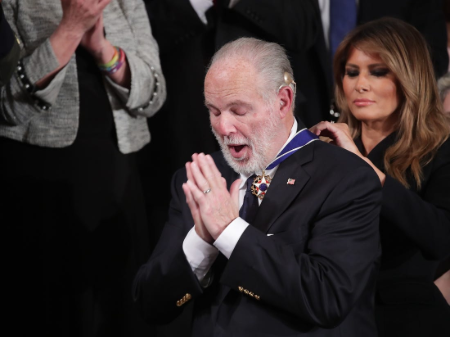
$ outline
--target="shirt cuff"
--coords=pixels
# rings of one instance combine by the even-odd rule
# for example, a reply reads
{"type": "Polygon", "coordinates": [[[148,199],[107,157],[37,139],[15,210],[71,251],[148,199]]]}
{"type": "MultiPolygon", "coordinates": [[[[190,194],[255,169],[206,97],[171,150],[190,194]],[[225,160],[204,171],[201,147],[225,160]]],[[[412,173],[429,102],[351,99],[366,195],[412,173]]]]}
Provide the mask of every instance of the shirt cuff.
{"type": "Polygon", "coordinates": [[[192,270],[197,277],[200,282],[202,281],[214,262],[219,253],[217,248],[209,244],[199,237],[195,230],[194,226],[188,233],[183,242],[183,250],[187,260],[190,265],[192,270]]]}
{"type": "Polygon", "coordinates": [[[232,221],[225,229],[217,239],[214,243],[214,246],[225,256],[229,259],[235,247],[241,236],[249,224],[244,220],[239,217],[232,221]]]}
{"type": "Polygon", "coordinates": [[[207,23],[207,19],[205,14],[208,9],[213,6],[213,1],[211,0],[190,0],[190,2],[193,8],[202,22],[206,25],[207,23]]]}

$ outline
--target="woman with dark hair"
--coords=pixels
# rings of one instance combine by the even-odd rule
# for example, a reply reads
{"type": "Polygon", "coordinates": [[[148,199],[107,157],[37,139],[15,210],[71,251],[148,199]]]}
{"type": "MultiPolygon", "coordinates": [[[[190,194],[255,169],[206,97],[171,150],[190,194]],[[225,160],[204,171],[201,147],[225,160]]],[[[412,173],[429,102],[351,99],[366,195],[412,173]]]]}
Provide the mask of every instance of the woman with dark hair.
{"type": "Polygon", "coordinates": [[[383,186],[383,202],[380,217],[381,242],[383,252],[375,297],[376,305],[376,317],[380,336],[450,336],[450,308],[434,283],[434,274],[439,262],[450,254],[450,129],[448,121],[443,113],[430,58],[425,41],[419,32],[408,24],[396,19],[385,18],[359,26],[346,37],[337,50],[334,60],[334,77],[336,85],[336,100],[341,110],[340,123],[321,122],[311,129],[315,134],[331,138],[332,142],[356,154],[374,168],[383,186]]]}

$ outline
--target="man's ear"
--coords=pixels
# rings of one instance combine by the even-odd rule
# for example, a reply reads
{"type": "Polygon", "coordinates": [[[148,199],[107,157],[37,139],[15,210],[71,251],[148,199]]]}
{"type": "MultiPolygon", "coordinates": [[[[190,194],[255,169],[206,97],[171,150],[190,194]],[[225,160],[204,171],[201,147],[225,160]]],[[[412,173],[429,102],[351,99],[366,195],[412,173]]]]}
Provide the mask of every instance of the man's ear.
{"type": "Polygon", "coordinates": [[[278,103],[279,101],[277,108],[279,109],[280,117],[283,118],[287,115],[292,113],[292,105],[294,97],[294,95],[293,91],[291,87],[287,85],[281,87],[278,93],[277,97],[278,103]]]}

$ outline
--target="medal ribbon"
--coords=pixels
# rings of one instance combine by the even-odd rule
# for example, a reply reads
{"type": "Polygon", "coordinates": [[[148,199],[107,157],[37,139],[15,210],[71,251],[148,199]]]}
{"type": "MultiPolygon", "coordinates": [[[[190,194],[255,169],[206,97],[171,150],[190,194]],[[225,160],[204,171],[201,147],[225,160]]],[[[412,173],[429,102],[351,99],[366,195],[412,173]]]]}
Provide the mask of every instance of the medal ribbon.
{"type": "Polygon", "coordinates": [[[280,151],[275,159],[267,166],[266,170],[272,169],[278,165],[301,148],[310,143],[314,141],[320,139],[316,135],[309,131],[308,129],[304,128],[296,133],[292,140],[280,151]]]}
{"type": "MultiPolygon", "coordinates": [[[[267,166],[266,171],[274,168],[293,154],[298,150],[303,147],[312,142],[320,138],[305,128],[296,133],[296,134],[291,140],[278,154],[274,161],[273,161],[267,166]]],[[[262,174],[255,177],[251,187],[251,194],[256,195],[259,199],[263,200],[271,182],[271,179],[269,175],[265,175],[265,169],[262,174]]]]}

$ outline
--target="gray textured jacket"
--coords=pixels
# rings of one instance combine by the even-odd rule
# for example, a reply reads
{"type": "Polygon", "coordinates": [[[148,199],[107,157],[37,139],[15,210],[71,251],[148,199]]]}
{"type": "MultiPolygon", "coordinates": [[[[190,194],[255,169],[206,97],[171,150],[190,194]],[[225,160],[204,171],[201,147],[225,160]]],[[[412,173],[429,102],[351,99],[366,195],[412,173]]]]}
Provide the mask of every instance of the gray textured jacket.
{"type": "MultiPolygon", "coordinates": [[[[73,143],[77,133],[79,118],[79,95],[75,54],[67,65],[57,74],[47,87],[41,90],[31,91],[26,80],[33,84],[58,67],[58,63],[50,43],[49,38],[59,24],[62,16],[61,0],[4,0],[3,5],[6,18],[21,41],[23,70],[19,67],[9,84],[0,88],[1,99],[0,112],[0,136],[6,137],[36,145],[48,147],[65,147],[73,143]]],[[[150,135],[145,118],[152,116],[162,105],[166,96],[165,81],[161,71],[157,44],[152,36],[146,11],[142,0],[113,0],[104,10],[104,25],[108,40],[125,51],[131,72],[131,90],[121,87],[105,77],[106,89],[113,112],[119,148],[122,153],[130,153],[138,150],[150,141],[150,135]]]]}

